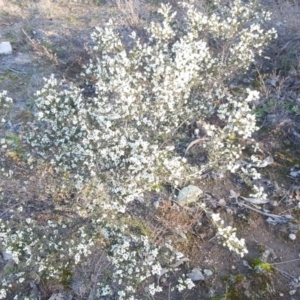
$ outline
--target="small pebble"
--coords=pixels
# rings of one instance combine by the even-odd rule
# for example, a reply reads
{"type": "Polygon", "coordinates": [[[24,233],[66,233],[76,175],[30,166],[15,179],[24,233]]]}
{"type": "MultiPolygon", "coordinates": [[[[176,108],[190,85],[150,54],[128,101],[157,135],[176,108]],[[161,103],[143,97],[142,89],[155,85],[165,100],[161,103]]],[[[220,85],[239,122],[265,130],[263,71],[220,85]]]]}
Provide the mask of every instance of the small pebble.
{"type": "Polygon", "coordinates": [[[290,296],[291,295],[294,295],[296,292],[295,288],[294,290],[289,291],[290,296]]]}
{"type": "Polygon", "coordinates": [[[234,270],[236,267],[233,265],[231,268],[234,270]]]}
{"type": "Polygon", "coordinates": [[[205,160],[205,156],[201,156],[198,158],[199,162],[204,162],[205,160]]]}
{"type": "Polygon", "coordinates": [[[290,171],[290,176],[294,178],[296,178],[300,175],[300,171],[292,171],[291,173],[290,171]]]}
{"type": "Polygon", "coordinates": [[[291,233],[290,235],[289,233],[289,239],[294,240],[296,239],[296,235],[291,233]]]}
{"type": "Polygon", "coordinates": [[[160,206],[160,201],[154,201],[153,204],[156,209],[160,206]]]}
{"type": "Polygon", "coordinates": [[[209,269],[204,269],[204,271],[203,271],[206,276],[210,276],[214,273],[209,269]]]}
{"type": "Polygon", "coordinates": [[[285,295],[282,293],[280,293],[279,296],[282,297],[285,295]]]}

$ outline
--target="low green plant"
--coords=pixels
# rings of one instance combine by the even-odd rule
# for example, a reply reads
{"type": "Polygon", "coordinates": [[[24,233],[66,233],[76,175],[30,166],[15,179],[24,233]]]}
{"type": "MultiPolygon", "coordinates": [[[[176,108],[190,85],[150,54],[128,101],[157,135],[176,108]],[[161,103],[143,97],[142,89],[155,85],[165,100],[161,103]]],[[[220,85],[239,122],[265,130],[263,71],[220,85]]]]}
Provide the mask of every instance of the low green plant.
{"type": "Polygon", "coordinates": [[[289,103],[284,103],[283,106],[288,110],[297,116],[299,116],[300,114],[300,105],[289,103]]]}
{"type": "Polygon", "coordinates": [[[254,269],[262,271],[269,273],[274,271],[274,267],[270,264],[264,261],[263,262],[260,258],[256,258],[251,261],[251,265],[254,269]]]}

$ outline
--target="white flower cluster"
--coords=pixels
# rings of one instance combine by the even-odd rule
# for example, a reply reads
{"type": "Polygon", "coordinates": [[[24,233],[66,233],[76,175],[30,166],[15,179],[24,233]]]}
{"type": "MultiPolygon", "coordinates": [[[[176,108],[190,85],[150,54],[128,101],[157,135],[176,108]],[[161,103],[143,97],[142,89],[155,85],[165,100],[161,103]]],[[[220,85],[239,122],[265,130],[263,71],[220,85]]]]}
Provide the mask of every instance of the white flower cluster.
{"type": "Polygon", "coordinates": [[[10,106],[13,101],[12,98],[8,97],[7,96],[7,91],[4,91],[0,92],[0,106],[1,112],[0,110],[1,116],[1,123],[5,122],[5,118],[4,120],[3,115],[7,110],[10,106]]]}
{"type": "Polygon", "coordinates": [[[180,292],[186,289],[191,289],[196,286],[195,285],[191,279],[189,278],[184,279],[180,278],[178,280],[178,285],[177,283],[176,287],[178,290],[180,292]]]}
{"type": "Polygon", "coordinates": [[[254,116],[248,104],[258,97],[257,92],[247,91],[248,96],[233,96],[226,88],[227,81],[239,71],[245,71],[256,55],[274,35],[274,30],[264,31],[260,24],[269,18],[268,13],[256,11],[252,0],[248,4],[238,0],[234,0],[227,6],[220,5],[214,0],[214,8],[204,13],[199,11],[192,4],[182,3],[186,10],[186,22],[181,26],[175,26],[175,15],[169,5],[163,5],[159,11],[163,16],[163,22],[152,22],[148,29],[148,42],[142,42],[132,31],[130,48],[123,44],[111,20],[104,29],[97,27],[92,36],[98,57],[88,63],[82,76],[87,79],[93,78],[95,93],[88,98],[83,95],[82,90],[72,85],[67,88],[60,86],[53,76],[46,83],[43,89],[37,93],[37,121],[34,131],[28,134],[27,139],[41,157],[50,161],[57,171],[74,174],[79,189],[90,176],[100,176],[105,179],[113,199],[121,199],[126,203],[144,191],[162,182],[174,183],[185,177],[190,170],[195,171],[195,167],[188,166],[183,158],[177,155],[170,141],[177,128],[183,123],[216,115],[226,125],[222,127],[211,124],[205,127],[211,140],[203,145],[211,154],[208,166],[217,166],[234,171],[236,167],[235,162],[240,156],[242,148],[239,140],[248,139],[256,129],[254,116]]]}
{"type": "Polygon", "coordinates": [[[253,186],[253,190],[254,192],[248,195],[251,197],[261,199],[265,199],[263,200],[267,199],[268,195],[266,194],[264,189],[263,187],[259,187],[254,184],[253,186]]]}
{"type": "MultiPolygon", "coordinates": [[[[112,217],[101,213],[101,219],[93,215],[92,222],[78,226],[72,222],[68,223],[61,221],[39,221],[29,218],[23,220],[19,217],[24,208],[19,207],[14,215],[7,221],[0,221],[0,240],[1,250],[10,260],[13,268],[7,268],[6,272],[0,275],[0,300],[9,297],[16,299],[25,299],[24,289],[33,278],[38,278],[45,284],[53,282],[64,283],[64,274],[70,274],[70,281],[77,265],[86,261],[91,252],[95,239],[99,240],[99,236],[103,236],[102,244],[107,251],[108,258],[112,264],[112,272],[111,280],[99,280],[95,294],[98,298],[109,295],[115,295],[119,299],[135,299],[139,287],[143,284],[150,295],[161,292],[162,288],[157,279],[163,276],[167,276],[167,273],[175,268],[184,255],[175,251],[171,245],[167,243],[163,246],[157,246],[150,241],[149,237],[133,234],[126,225],[113,225],[106,220],[112,217]]],[[[179,282],[178,289],[193,288],[193,283],[187,279],[179,282]]]]}
{"type": "MultiPolygon", "coordinates": [[[[261,51],[272,36],[276,37],[276,32],[274,28],[268,31],[264,31],[261,25],[265,22],[270,19],[271,14],[261,9],[257,10],[257,1],[250,1],[246,2],[239,0],[229,1],[228,5],[220,5],[219,1],[211,1],[212,9],[209,14],[194,10],[192,5],[186,3],[182,4],[187,8],[189,20],[189,26],[188,28],[192,36],[214,36],[220,44],[224,45],[229,41],[223,50],[221,55],[219,55],[218,62],[219,66],[227,69],[226,75],[228,76],[235,73],[235,67],[240,68],[248,68],[251,62],[253,62],[257,53],[261,56],[261,51]],[[230,64],[233,68],[227,68],[230,64]]],[[[195,2],[193,0],[189,2],[195,2]]]]}
{"type": "MultiPolygon", "coordinates": [[[[154,275],[160,275],[162,268],[158,260],[158,257],[160,249],[150,243],[148,238],[145,236],[138,236],[131,234],[126,234],[126,226],[117,228],[116,226],[108,225],[103,230],[104,236],[110,243],[108,251],[110,259],[114,267],[113,280],[117,283],[119,287],[118,291],[119,299],[128,299],[128,297],[133,297],[129,299],[134,299],[133,296],[139,284],[150,278],[154,275]]],[[[163,290],[159,285],[152,283],[148,287],[150,295],[152,295],[163,290]]]]}
{"type": "Polygon", "coordinates": [[[245,141],[250,138],[257,129],[255,116],[248,105],[259,98],[259,92],[246,89],[247,97],[240,96],[233,98],[229,93],[226,97],[226,102],[220,105],[217,110],[217,113],[220,120],[226,122],[225,126],[221,128],[211,124],[203,124],[203,128],[206,130],[206,134],[211,138],[208,142],[203,143],[203,147],[208,148],[210,151],[209,155],[210,159],[210,164],[213,165],[218,166],[220,170],[224,169],[234,173],[241,167],[238,160],[240,157],[244,148],[240,142],[241,140],[245,141]]]}
{"type": "Polygon", "coordinates": [[[262,160],[254,155],[252,155],[248,161],[249,162],[241,161],[239,163],[242,177],[248,185],[252,187],[253,193],[249,194],[250,197],[266,200],[268,195],[265,193],[265,189],[261,186],[257,186],[257,180],[261,179],[261,174],[257,169],[257,168],[261,168],[266,166],[270,163],[272,163],[273,159],[272,159],[268,162],[269,156],[266,160],[262,160]],[[249,181],[249,183],[246,182],[249,181]]]}
{"type": "MultiPolygon", "coordinates": [[[[129,233],[126,226],[118,227],[114,225],[106,224],[102,230],[108,243],[108,252],[110,260],[114,266],[114,270],[112,276],[113,280],[118,286],[118,299],[135,299],[135,294],[141,283],[146,283],[149,294],[153,296],[156,292],[161,292],[162,288],[155,278],[159,278],[173,268],[173,263],[179,261],[185,256],[182,253],[174,251],[171,245],[167,244],[163,247],[157,246],[150,242],[149,238],[145,236],[139,236],[129,233]],[[165,265],[164,269],[161,264],[165,265]]],[[[186,288],[190,289],[195,286],[190,279],[182,280],[180,277],[178,285],[179,291],[186,288]]]]}
{"type": "Polygon", "coordinates": [[[221,219],[219,214],[211,214],[211,217],[214,224],[217,228],[217,237],[220,239],[224,246],[228,247],[230,251],[234,251],[242,257],[246,254],[248,253],[248,251],[245,244],[245,240],[243,239],[238,239],[236,236],[236,229],[231,226],[224,227],[224,221],[221,219]]]}
{"type": "MultiPolygon", "coordinates": [[[[93,245],[93,237],[88,237],[83,228],[76,229],[70,224],[66,224],[62,222],[57,222],[49,221],[41,225],[35,220],[28,218],[24,221],[20,221],[17,214],[8,221],[0,221],[0,239],[1,249],[16,267],[8,269],[6,273],[1,275],[0,279],[0,295],[13,295],[15,300],[20,296],[24,300],[23,287],[29,284],[32,275],[35,274],[45,282],[55,279],[59,282],[63,281],[62,275],[64,271],[73,272],[75,266],[90,254],[90,249],[93,245]],[[68,229],[73,234],[67,234],[68,229]],[[62,236],[69,238],[62,239],[62,236]]],[[[21,208],[17,210],[21,213],[21,208]]]]}

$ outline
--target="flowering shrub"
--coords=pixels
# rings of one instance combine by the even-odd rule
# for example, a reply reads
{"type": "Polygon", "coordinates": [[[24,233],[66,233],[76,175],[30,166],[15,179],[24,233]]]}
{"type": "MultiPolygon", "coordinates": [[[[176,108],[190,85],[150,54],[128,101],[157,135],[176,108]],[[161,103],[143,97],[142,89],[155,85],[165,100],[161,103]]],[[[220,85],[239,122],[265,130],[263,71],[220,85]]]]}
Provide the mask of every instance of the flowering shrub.
{"type": "Polygon", "coordinates": [[[175,13],[171,13],[171,7],[163,4],[159,11],[163,17],[162,22],[152,22],[147,30],[148,34],[147,42],[142,43],[134,31],[130,34],[131,46],[123,44],[111,21],[105,28],[97,28],[91,37],[95,43],[94,50],[97,57],[86,66],[83,77],[94,82],[95,94],[88,98],[84,96],[81,89],[71,84],[67,89],[62,87],[53,76],[47,80],[43,89],[37,93],[36,108],[37,121],[34,131],[28,135],[28,141],[44,159],[49,159],[57,172],[73,174],[79,189],[88,177],[101,175],[102,180],[106,182],[112,198],[120,199],[126,203],[147,189],[152,188],[165,181],[175,185],[192,171],[198,175],[204,170],[213,166],[234,171],[237,167],[234,162],[240,157],[243,147],[241,141],[248,139],[256,129],[255,118],[248,105],[258,98],[257,92],[247,90],[245,94],[234,95],[227,89],[227,83],[238,72],[244,72],[274,35],[274,30],[264,31],[260,24],[269,18],[269,14],[255,9],[251,0],[249,4],[236,0],[231,2],[229,7],[218,5],[218,1],[213,1],[213,8],[205,13],[196,10],[193,4],[183,3],[186,13],[185,25],[176,24],[175,13]],[[172,139],[179,126],[193,120],[205,120],[203,127],[209,140],[202,144],[210,153],[208,164],[199,169],[189,166],[184,158],[175,152],[172,139]],[[217,116],[225,125],[220,126],[208,121],[210,116],[217,116]]]}
{"type": "Polygon", "coordinates": [[[248,251],[245,245],[245,240],[243,239],[238,239],[236,236],[236,229],[231,226],[224,227],[224,221],[220,218],[219,214],[211,214],[211,216],[213,223],[217,228],[217,237],[223,244],[225,246],[231,251],[233,251],[240,255],[243,258],[244,254],[248,253],[248,251]]]}
{"type": "Polygon", "coordinates": [[[0,93],[0,106],[1,112],[0,110],[1,116],[0,114],[1,119],[1,123],[4,123],[5,121],[5,119],[4,118],[12,102],[12,100],[11,98],[6,96],[8,92],[4,91],[0,93]]]}
{"type": "MultiPolygon", "coordinates": [[[[70,286],[76,266],[87,261],[95,240],[103,236],[103,244],[97,244],[98,249],[105,246],[112,271],[111,280],[107,282],[105,280],[97,282],[97,289],[90,289],[93,299],[97,299],[102,296],[117,295],[118,299],[134,299],[138,288],[142,285],[150,296],[163,290],[156,279],[166,275],[170,271],[176,269],[184,257],[182,253],[176,252],[170,244],[166,244],[162,247],[154,245],[147,236],[138,236],[130,232],[126,225],[117,226],[107,222],[107,215],[102,214],[100,219],[95,216],[90,224],[81,224],[77,222],[55,221],[38,221],[31,218],[20,220],[20,214],[24,208],[19,207],[16,214],[11,217],[9,221],[0,221],[0,243],[3,256],[7,262],[1,274],[0,293],[0,299],[6,299],[10,297],[14,299],[24,299],[28,285],[37,285],[41,282],[46,283],[55,282],[64,286],[70,286]]],[[[185,280],[186,285],[179,281],[180,290],[189,289],[194,286],[192,282],[185,280]]],[[[110,219],[115,217],[112,212],[110,219]]]]}
{"type": "MultiPolygon", "coordinates": [[[[129,35],[130,42],[124,44],[111,20],[104,28],[97,28],[92,35],[95,57],[85,67],[82,77],[94,86],[95,92],[89,97],[78,87],[72,84],[63,87],[53,76],[46,80],[45,86],[36,93],[36,119],[26,136],[26,140],[38,156],[52,165],[55,171],[63,180],[74,181],[75,188],[82,190],[87,187],[86,183],[96,182],[88,199],[89,205],[87,215],[93,219],[89,225],[93,227],[89,234],[85,227],[73,229],[67,240],[60,240],[61,234],[71,228],[70,224],[49,222],[44,227],[29,218],[21,224],[26,230],[10,229],[10,221],[1,223],[0,234],[1,247],[18,268],[7,271],[7,276],[1,282],[0,298],[19,290],[20,285],[31,280],[31,275],[35,274],[48,280],[60,278],[65,269],[72,271],[82,260],[88,256],[96,238],[102,234],[106,240],[108,254],[113,267],[112,284],[104,284],[95,291],[95,297],[110,295],[114,289],[120,299],[133,299],[137,288],[143,284],[151,295],[161,291],[160,283],[153,280],[153,276],[160,277],[172,268],[172,262],[182,258],[178,253],[174,255],[170,246],[162,247],[151,244],[149,237],[132,234],[124,226],[98,221],[90,213],[100,209],[108,210],[111,218],[116,221],[115,212],[125,212],[126,204],[137,196],[166,182],[177,187],[183,180],[196,178],[208,169],[239,171],[254,180],[260,176],[252,164],[245,165],[239,160],[246,143],[252,142],[252,133],[257,130],[255,117],[251,109],[259,97],[257,92],[248,89],[242,92],[230,90],[229,83],[237,75],[244,72],[276,34],[274,30],[264,30],[262,24],[271,16],[255,5],[256,1],[243,2],[239,0],[230,1],[228,6],[222,6],[219,0],[209,1],[205,12],[197,10],[191,1],[182,5],[186,12],[185,21],[178,24],[169,5],[161,5],[162,20],[150,24],[143,42],[134,31],[129,35]],[[200,146],[209,154],[205,166],[191,166],[186,158],[175,150],[176,134],[181,125],[196,121],[200,124],[203,134],[203,142],[200,146]]],[[[218,215],[212,214],[212,221],[217,228],[217,237],[231,250],[242,256],[247,253],[244,240],[236,237],[234,228],[226,227],[218,215]]],[[[180,278],[177,287],[178,291],[195,286],[191,280],[180,278]]],[[[253,196],[266,197],[261,188],[255,185],[253,196]]],[[[0,96],[1,104],[6,101],[3,92],[0,96]]]]}
{"type": "Polygon", "coordinates": [[[96,233],[87,235],[84,227],[77,228],[71,223],[60,221],[58,222],[50,220],[42,224],[31,218],[26,218],[26,220],[19,220],[19,215],[24,208],[19,207],[16,214],[7,221],[0,221],[0,243],[3,257],[6,259],[7,263],[1,273],[0,294],[0,299],[6,299],[13,295],[15,299],[24,299],[24,289],[25,291],[31,281],[38,285],[40,281],[47,282],[55,281],[61,284],[66,284],[67,279],[65,278],[69,274],[69,281],[76,265],[86,258],[90,253],[90,249],[94,244],[93,240],[96,233]],[[61,236],[68,236],[68,239],[62,239],[61,236]]]}
{"type": "MultiPolygon", "coordinates": [[[[8,92],[4,91],[0,93],[0,125],[6,122],[5,118],[7,114],[12,103],[12,99],[9,97],[7,97],[7,93],[8,92]]],[[[7,147],[6,143],[6,139],[3,137],[1,137],[0,142],[1,148],[5,148],[7,147]]]]}
{"type": "MultiPolygon", "coordinates": [[[[109,240],[108,249],[109,258],[113,265],[114,269],[112,277],[114,282],[118,286],[117,293],[120,299],[133,299],[138,287],[144,282],[149,282],[145,288],[151,296],[163,290],[159,283],[159,279],[170,271],[174,269],[181,264],[180,261],[185,257],[181,252],[176,252],[170,244],[165,244],[163,247],[152,244],[147,236],[138,236],[129,232],[126,226],[118,227],[110,225],[104,228],[104,235],[108,242],[109,240]],[[158,280],[152,280],[157,277],[158,280]]],[[[181,285],[181,290],[186,289],[191,289],[195,285],[191,282],[187,281],[187,285],[181,285]]],[[[96,295],[101,297],[101,294],[96,295]]]]}

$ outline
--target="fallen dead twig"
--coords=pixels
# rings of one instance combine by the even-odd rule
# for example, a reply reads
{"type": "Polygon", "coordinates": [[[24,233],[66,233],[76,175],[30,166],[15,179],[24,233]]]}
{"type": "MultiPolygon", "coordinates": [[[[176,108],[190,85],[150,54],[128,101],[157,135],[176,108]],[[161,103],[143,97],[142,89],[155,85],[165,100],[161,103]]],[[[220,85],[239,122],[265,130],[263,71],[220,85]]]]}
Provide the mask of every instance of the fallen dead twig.
{"type": "Polygon", "coordinates": [[[18,203],[16,204],[15,204],[2,212],[0,215],[0,218],[8,212],[13,208],[21,204],[18,203]]]}
{"type": "Polygon", "coordinates": [[[208,138],[201,138],[197,139],[191,142],[188,146],[185,152],[185,154],[187,153],[189,149],[193,147],[195,145],[202,141],[205,141],[210,139],[208,138]]]}
{"type": "Polygon", "coordinates": [[[178,201],[170,199],[171,202],[176,204],[178,206],[186,210],[189,210],[189,207],[184,206],[178,203],[178,201]]]}
{"type": "Polygon", "coordinates": [[[271,265],[276,265],[288,263],[298,261],[300,260],[300,258],[296,259],[292,259],[294,260],[285,261],[276,263],[271,263],[271,265]]]}
{"type": "Polygon", "coordinates": [[[23,71],[19,71],[11,68],[8,68],[8,70],[16,73],[27,75],[28,73],[23,71]]]}
{"type": "Polygon", "coordinates": [[[47,57],[49,59],[55,63],[55,65],[59,65],[58,64],[56,53],[51,53],[47,48],[37,41],[34,40],[30,38],[26,32],[25,32],[23,28],[22,31],[29,41],[34,51],[38,53],[39,55],[43,55],[47,57]]]}
{"type": "Polygon", "coordinates": [[[249,209],[250,209],[256,212],[265,216],[267,216],[273,218],[282,218],[283,216],[272,214],[263,212],[244,203],[240,202],[238,202],[238,205],[242,205],[249,209]]]}
{"type": "Polygon", "coordinates": [[[273,268],[280,273],[280,274],[289,279],[290,279],[294,280],[295,278],[291,275],[286,272],[279,269],[275,267],[273,268]]]}

